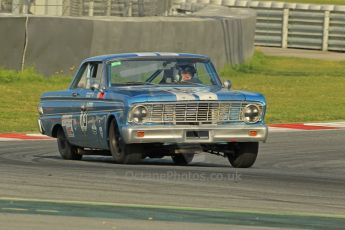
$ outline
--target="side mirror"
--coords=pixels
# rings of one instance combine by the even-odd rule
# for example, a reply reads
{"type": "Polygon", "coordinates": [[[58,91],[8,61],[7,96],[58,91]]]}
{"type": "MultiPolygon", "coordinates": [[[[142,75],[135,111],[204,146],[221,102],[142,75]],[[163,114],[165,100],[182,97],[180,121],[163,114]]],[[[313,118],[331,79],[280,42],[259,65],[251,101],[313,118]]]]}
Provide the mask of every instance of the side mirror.
{"type": "Polygon", "coordinates": [[[224,84],[224,87],[228,89],[229,90],[230,90],[232,86],[232,82],[229,80],[225,80],[223,84],[224,84]]]}
{"type": "Polygon", "coordinates": [[[99,90],[100,88],[100,84],[98,83],[93,83],[90,88],[92,89],[90,90],[96,91],[94,90],[99,90]]]}

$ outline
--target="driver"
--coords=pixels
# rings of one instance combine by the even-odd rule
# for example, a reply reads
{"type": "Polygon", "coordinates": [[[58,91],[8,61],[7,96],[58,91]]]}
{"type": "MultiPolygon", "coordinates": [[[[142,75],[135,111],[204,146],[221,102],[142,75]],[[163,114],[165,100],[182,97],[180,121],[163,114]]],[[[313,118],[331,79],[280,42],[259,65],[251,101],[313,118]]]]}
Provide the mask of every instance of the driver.
{"type": "Polygon", "coordinates": [[[180,66],[179,71],[179,73],[178,73],[180,77],[179,82],[194,82],[196,80],[194,76],[196,72],[195,67],[190,65],[186,65],[184,66],[180,66]]]}

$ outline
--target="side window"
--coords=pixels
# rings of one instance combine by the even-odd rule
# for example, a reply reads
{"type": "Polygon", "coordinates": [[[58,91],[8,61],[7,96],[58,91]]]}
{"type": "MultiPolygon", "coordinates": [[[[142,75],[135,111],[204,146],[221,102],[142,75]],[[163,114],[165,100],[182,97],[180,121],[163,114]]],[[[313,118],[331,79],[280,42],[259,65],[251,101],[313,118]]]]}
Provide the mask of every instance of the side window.
{"type": "Polygon", "coordinates": [[[79,79],[75,84],[73,88],[84,88],[88,89],[90,88],[92,84],[97,83],[101,85],[103,83],[102,78],[102,73],[103,75],[102,68],[102,63],[85,63],[81,68],[78,74],[78,77],[79,79]]]}
{"type": "Polygon", "coordinates": [[[202,83],[206,85],[211,85],[213,84],[211,80],[210,76],[207,69],[206,68],[206,64],[202,63],[197,63],[195,66],[196,70],[196,74],[198,78],[201,82],[202,83]]]}
{"type": "Polygon", "coordinates": [[[82,74],[76,88],[83,88],[83,90],[86,86],[86,82],[88,69],[88,65],[86,64],[85,66],[82,74]]]}
{"type": "Polygon", "coordinates": [[[77,79],[78,77],[79,79],[73,86],[73,88],[84,88],[86,87],[87,73],[88,67],[88,63],[85,63],[80,69],[77,75],[77,79]]]}
{"type": "Polygon", "coordinates": [[[92,63],[90,67],[90,83],[89,87],[93,84],[97,83],[98,84],[102,85],[103,81],[101,80],[103,79],[102,77],[103,73],[102,68],[102,63],[92,63]]]}

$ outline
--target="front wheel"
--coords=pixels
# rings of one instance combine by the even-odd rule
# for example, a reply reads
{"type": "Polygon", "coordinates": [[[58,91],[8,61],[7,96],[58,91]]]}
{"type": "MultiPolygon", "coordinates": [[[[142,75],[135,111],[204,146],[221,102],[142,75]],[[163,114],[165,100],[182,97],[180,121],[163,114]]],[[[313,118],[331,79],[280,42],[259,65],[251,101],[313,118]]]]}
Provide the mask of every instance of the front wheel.
{"type": "Polygon", "coordinates": [[[232,152],[231,150],[227,155],[229,161],[232,166],[236,168],[248,168],[252,166],[255,162],[257,157],[259,147],[259,143],[257,142],[245,142],[241,143],[237,143],[234,147],[232,152]]]}
{"type": "Polygon", "coordinates": [[[78,148],[75,146],[69,143],[69,142],[67,139],[63,130],[63,128],[59,128],[58,132],[57,133],[57,137],[58,149],[60,154],[63,159],[70,160],[80,160],[82,159],[82,155],[80,154],[78,154],[78,148]]]}
{"type": "Polygon", "coordinates": [[[112,120],[109,127],[109,146],[111,154],[113,157],[116,163],[125,164],[135,164],[141,161],[142,157],[142,155],[140,151],[139,150],[138,146],[134,145],[130,145],[126,144],[121,141],[121,138],[115,123],[115,120],[112,120]]]}

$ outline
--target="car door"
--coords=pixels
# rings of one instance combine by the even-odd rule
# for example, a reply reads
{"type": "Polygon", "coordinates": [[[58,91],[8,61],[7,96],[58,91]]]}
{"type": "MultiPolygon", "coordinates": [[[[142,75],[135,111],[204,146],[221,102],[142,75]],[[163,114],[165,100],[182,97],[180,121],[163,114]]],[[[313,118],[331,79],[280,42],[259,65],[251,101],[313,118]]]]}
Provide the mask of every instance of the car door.
{"type": "Polygon", "coordinates": [[[103,109],[104,108],[103,104],[104,104],[102,93],[103,94],[104,85],[103,64],[102,62],[89,62],[87,66],[87,71],[85,83],[85,87],[80,95],[82,99],[80,110],[79,122],[80,128],[80,146],[92,148],[100,148],[102,147],[100,142],[105,139],[103,124],[105,123],[106,115],[103,109]]]}
{"type": "MultiPolygon", "coordinates": [[[[82,64],[74,81],[70,87],[70,95],[71,93],[70,106],[74,112],[69,116],[65,117],[65,123],[62,119],[62,123],[69,125],[71,125],[73,132],[73,138],[69,138],[70,142],[78,146],[87,147],[85,144],[87,140],[88,119],[87,114],[87,106],[86,108],[87,100],[87,93],[90,86],[91,66],[91,62],[87,62],[82,64]]],[[[67,130],[69,129],[65,124],[67,130]]]]}

